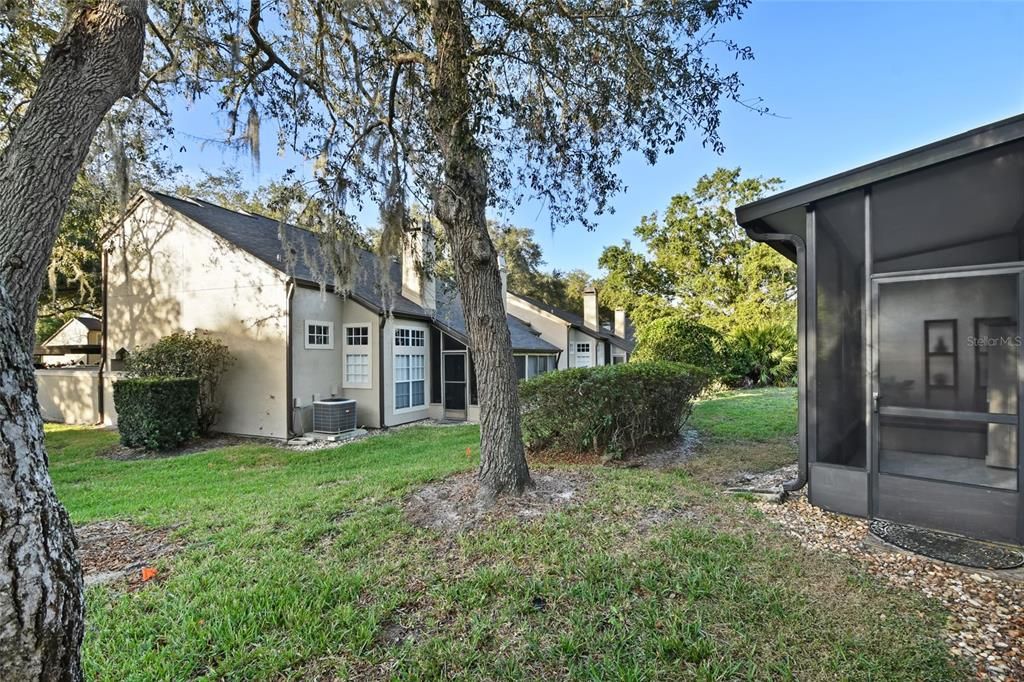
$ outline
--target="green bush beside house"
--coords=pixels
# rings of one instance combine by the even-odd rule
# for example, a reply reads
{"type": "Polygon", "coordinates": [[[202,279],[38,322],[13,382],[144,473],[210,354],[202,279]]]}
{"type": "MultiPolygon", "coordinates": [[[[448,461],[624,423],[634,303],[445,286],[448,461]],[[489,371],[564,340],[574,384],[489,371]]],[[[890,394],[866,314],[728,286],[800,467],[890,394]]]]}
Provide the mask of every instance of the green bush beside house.
{"type": "Polygon", "coordinates": [[[151,377],[147,378],[128,378],[117,381],[113,386],[113,396],[118,415],[118,428],[122,445],[130,447],[141,447],[151,450],[163,450],[176,447],[192,439],[198,432],[198,412],[199,382],[194,378],[151,377]]]}
{"type": "Polygon", "coordinates": [[[710,375],[702,369],[681,363],[663,362],[632,362],[625,364],[573,369],[548,373],[520,383],[520,394],[524,440],[530,450],[549,450],[572,453],[597,452],[612,458],[618,457],[648,441],[671,437],[678,433],[690,413],[693,401],[708,383],[710,375]]]}

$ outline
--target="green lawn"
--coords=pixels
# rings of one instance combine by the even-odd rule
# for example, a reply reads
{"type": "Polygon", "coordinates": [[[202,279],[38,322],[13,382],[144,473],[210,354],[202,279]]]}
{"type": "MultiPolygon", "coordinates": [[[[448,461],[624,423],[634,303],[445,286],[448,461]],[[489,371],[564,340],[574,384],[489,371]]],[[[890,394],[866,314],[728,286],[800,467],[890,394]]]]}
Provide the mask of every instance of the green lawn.
{"type": "Polygon", "coordinates": [[[689,425],[704,435],[720,439],[734,439],[752,441],[767,441],[796,435],[797,409],[797,396],[795,388],[763,388],[730,391],[699,402],[695,406],[689,425]]]}
{"type": "Polygon", "coordinates": [[[766,388],[730,391],[699,401],[694,407],[689,426],[699,432],[698,451],[701,456],[690,461],[684,466],[684,470],[701,480],[713,483],[725,483],[740,472],[758,473],[773,470],[796,461],[797,455],[796,430],[797,414],[796,390],[792,388],[766,388]]]}
{"type": "MultiPolygon", "coordinates": [[[[48,428],[52,472],[58,492],[77,524],[111,517],[179,529],[188,549],[159,564],[161,578],[134,593],[103,586],[89,589],[85,665],[90,680],[433,678],[471,679],[949,679],[954,674],[939,636],[944,614],[923,598],[886,589],[842,558],[808,553],[766,524],[751,503],[731,498],[688,474],[599,467],[582,502],[528,523],[502,521],[451,538],[411,526],[402,518],[401,498],[419,484],[476,466],[478,429],[464,427],[406,429],[334,450],[302,453],[251,444],[161,460],[112,461],[100,454],[115,437],[89,428],[48,428]]],[[[722,408],[699,406],[694,423],[703,428],[723,429],[722,408]]],[[[765,429],[778,429],[778,409],[743,398],[756,412],[771,415],[765,429]]],[[[765,403],[784,402],[785,393],[763,392],[765,403]]]]}

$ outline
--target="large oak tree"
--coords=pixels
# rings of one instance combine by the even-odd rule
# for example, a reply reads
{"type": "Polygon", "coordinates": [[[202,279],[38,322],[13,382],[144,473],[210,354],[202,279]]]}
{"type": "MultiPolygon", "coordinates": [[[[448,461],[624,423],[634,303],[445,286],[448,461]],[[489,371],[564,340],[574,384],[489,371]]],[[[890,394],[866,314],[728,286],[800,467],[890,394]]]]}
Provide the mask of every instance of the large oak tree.
{"type": "MultiPolygon", "coordinates": [[[[0,680],[76,680],[82,677],[79,654],[84,627],[84,601],[81,571],[75,555],[75,536],[67,514],[54,493],[48,472],[31,358],[37,304],[58,230],[73,185],[98,126],[116,100],[136,91],[143,52],[147,8],[145,0],[101,0],[71,4],[61,32],[54,39],[31,97],[0,152],[0,680]]],[[[5,14],[5,22],[18,17],[5,14]]]]}

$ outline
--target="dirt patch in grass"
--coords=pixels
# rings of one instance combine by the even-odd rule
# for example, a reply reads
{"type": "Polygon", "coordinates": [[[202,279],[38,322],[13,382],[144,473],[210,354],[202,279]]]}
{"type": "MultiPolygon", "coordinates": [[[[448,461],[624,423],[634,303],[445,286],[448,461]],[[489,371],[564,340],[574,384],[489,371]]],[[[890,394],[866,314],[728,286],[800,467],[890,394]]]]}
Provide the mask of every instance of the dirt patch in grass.
{"type": "Polygon", "coordinates": [[[671,441],[652,443],[639,451],[631,454],[623,460],[612,462],[612,466],[631,468],[641,468],[659,470],[668,470],[678,468],[682,466],[698,454],[699,437],[695,430],[686,430],[671,441]]]}
{"type": "Polygon", "coordinates": [[[475,472],[460,474],[426,485],[407,496],[403,502],[405,518],[413,525],[449,533],[457,533],[489,521],[506,519],[533,520],[553,511],[579,502],[589,485],[592,477],[585,472],[555,469],[542,469],[532,471],[533,487],[520,496],[503,496],[488,508],[477,501],[478,485],[475,472]]]}
{"type": "Polygon", "coordinates": [[[158,451],[152,451],[141,448],[132,448],[119,444],[112,447],[103,454],[110,459],[123,461],[167,458],[190,454],[195,454],[215,449],[240,445],[251,444],[264,445],[272,441],[255,438],[248,438],[230,435],[215,435],[210,437],[200,438],[189,442],[177,448],[158,451]]]}
{"type": "Polygon", "coordinates": [[[693,456],[683,462],[681,468],[694,477],[705,482],[728,487],[747,486],[748,482],[767,472],[772,472],[797,461],[798,449],[795,440],[789,437],[770,441],[732,441],[721,439],[713,439],[699,443],[693,456]]]}
{"type": "Polygon", "coordinates": [[[185,544],[180,538],[171,538],[174,528],[148,528],[124,521],[115,520],[94,522],[76,528],[79,545],[77,552],[87,586],[110,583],[124,579],[128,589],[137,589],[144,584],[141,574],[143,568],[152,567],[157,560],[179,551],[185,544]]]}

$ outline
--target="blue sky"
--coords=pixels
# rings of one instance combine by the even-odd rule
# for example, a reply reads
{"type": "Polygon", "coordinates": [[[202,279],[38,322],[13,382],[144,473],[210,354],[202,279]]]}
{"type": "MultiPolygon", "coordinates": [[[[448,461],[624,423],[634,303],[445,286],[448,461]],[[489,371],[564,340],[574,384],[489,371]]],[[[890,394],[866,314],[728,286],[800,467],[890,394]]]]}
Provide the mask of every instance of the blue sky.
{"type": "MultiPolygon", "coordinates": [[[[727,149],[721,156],[702,148],[696,139],[652,167],[637,157],[626,158],[618,169],[629,189],[614,199],[615,214],[599,217],[599,230],[589,233],[579,226],[559,227],[552,233],[546,214],[535,204],[524,204],[510,218],[514,223],[534,228],[549,266],[564,270],[580,268],[597,274],[597,259],[603,247],[630,237],[641,216],[663,209],[674,194],[687,191],[699,176],[721,166],[741,166],[747,175],[779,176],[791,187],[1024,111],[1024,2],[785,2],[755,0],[742,21],[728,25],[721,33],[753,48],[755,61],[738,63],[746,98],[760,98],[777,116],[760,116],[736,104],[725,108],[721,131],[727,149]]],[[[199,143],[193,136],[217,138],[213,102],[204,102],[190,110],[175,106],[178,143],[188,149],[178,159],[187,171],[237,166],[253,185],[277,178],[291,162],[274,156],[274,139],[263,139],[263,161],[258,175],[246,156],[199,143]]]]}

